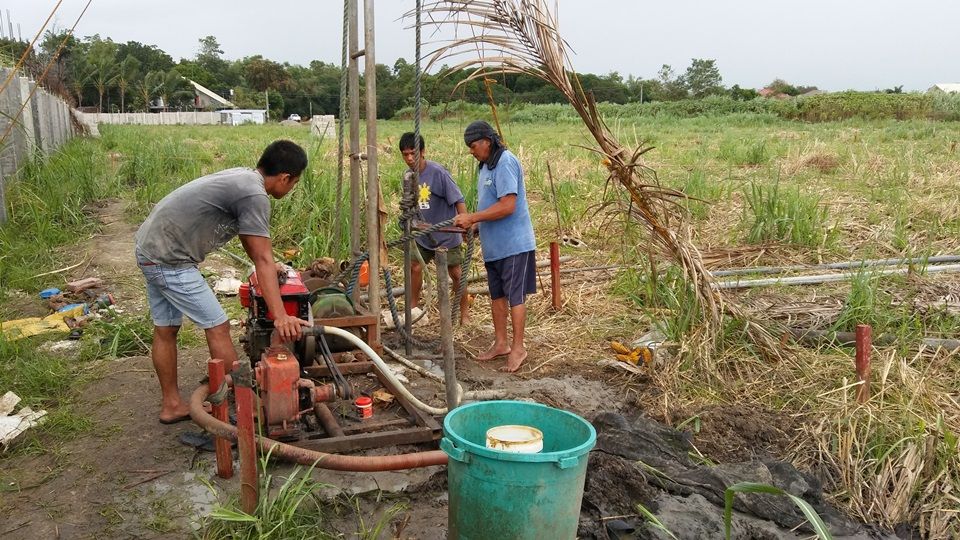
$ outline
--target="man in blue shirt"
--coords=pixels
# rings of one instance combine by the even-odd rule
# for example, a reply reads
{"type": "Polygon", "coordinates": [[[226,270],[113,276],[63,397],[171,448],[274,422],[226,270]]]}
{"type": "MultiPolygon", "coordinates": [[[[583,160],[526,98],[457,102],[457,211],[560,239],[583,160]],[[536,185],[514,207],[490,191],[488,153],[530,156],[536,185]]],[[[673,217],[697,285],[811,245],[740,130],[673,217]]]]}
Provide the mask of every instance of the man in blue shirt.
{"type": "MultiPolygon", "coordinates": [[[[437,163],[424,158],[425,143],[423,137],[419,137],[419,144],[415,143],[415,133],[407,132],[400,137],[399,146],[403,159],[410,169],[408,173],[411,176],[419,158],[419,184],[417,188],[417,204],[420,215],[424,221],[430,224],[437,224],[467,211],[462,193],[450,174],[444,167],[437,163]]],[[[434,232],[429,235],[418,237],[416,243],[419,254],[419,261],[415,255],[412,267],[411,285],[412,291],[412,308],[417,307],[422,287],[423,264],[429,264],[434,258],[436,249],[445,247],[448,251],[448,268],[454,294],[458,291],[461,277],[461,264],[463,255],[461,234],[434,232]]],[[[469,322],[468,296],[466,292],[460,300],[460,321],[462,325],[469,322]]]]}
{"type": "Polygon", "coordinates": [[[478,224],[490,295],[495,334],[495,341],[489,349],[477,357],[477,360],[488,360],[506,356],[507,362],[502,371],[516,372],[527,357],[524,341],[526,295],[536,292],[535,238],[526,198],[522,169],[517,157],[504,147],[497,132],[486,121],[475,121],[466,128],[464,135],[465,143],[479,163],[477,212],[457,215],[454,224],[465,229],[478,224]],[[513,339],[508,340],[506,323],[508,312],[512,323],[513,339]]]}

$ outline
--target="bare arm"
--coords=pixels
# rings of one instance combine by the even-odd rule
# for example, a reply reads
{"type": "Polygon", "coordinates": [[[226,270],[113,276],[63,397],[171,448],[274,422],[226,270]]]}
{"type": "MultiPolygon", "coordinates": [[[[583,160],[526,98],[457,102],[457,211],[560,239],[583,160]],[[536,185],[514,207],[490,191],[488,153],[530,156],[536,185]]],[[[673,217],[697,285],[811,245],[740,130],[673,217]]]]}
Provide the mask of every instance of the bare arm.
{"type": "Polygon", "coordinates": [[[277,267],[273,257],[271,240],[266,237],[247,235],[240,235],[241,242],[246,252],[254,263],[258,279],[258,284],[268,309],[274,316],[274,326],[282,341],[289,341],[300,338],[301,333],[301,326],[309,326],[308,322],[286,314],[280,293],[277,275],[277,267]]]}
{"type": "Polygon", "coordinates": [[[494,221],[509,216],[515,211],[517,194],[508,194],[498,199],[498,201],[489,207],[481,211],[473,213],[459,213],[455,218],[454,225],[466,229],[477,223],[488,221],[494,221]]]}

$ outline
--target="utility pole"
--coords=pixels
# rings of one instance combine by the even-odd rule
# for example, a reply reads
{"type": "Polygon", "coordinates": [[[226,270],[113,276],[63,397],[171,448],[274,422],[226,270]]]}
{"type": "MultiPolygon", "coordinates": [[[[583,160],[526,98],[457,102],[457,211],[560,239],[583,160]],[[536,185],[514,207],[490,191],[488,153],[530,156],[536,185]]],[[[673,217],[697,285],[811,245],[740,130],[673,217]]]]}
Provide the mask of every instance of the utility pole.
{"type": "Polygon", "coordinates": [[[270,117],[270,110],[269,97],[269,93],[267,89],[263,92],[265,93],[266,109],[266,120],[269,121],[270,117]]]}

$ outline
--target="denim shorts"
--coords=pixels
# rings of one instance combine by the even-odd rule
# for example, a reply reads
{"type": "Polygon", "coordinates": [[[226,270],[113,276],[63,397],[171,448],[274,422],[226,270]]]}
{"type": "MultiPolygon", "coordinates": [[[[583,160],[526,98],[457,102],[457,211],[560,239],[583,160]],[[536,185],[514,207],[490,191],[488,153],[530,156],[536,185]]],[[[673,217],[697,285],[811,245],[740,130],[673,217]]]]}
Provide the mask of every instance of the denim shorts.
{"type": "Polygon", "coordinates": [[[221,305],[196,266],[191,265],[175,266],[167,266],[150,261],[138,253],[137,261],[146,281],[146,288],[152,320],[155,326],[164,327],[181,326],[184,314],[199,327],[205,330],[218,326],[227,321],[227,316],[221,305]]]}
{"type": "Polygon", "coordinates": [[[525,303],[525,297],[536,292],[536,279],[537,281],[535,251],[528,251],[491,262],[484,262],[487,273],[488,288],[492,301],[506,297],[510,307],[525,303]]]}

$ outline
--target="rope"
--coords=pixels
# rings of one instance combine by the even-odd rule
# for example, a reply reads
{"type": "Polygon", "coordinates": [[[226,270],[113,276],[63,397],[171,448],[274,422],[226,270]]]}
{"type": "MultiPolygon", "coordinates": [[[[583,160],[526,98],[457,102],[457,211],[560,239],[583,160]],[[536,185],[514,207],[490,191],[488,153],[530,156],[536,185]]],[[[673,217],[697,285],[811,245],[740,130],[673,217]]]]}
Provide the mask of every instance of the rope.
{"type": "Polygon", "coordinates": [[[335,209],[333,224],[335,241],[334,245],[339,247],[342,241],[342,233],[340,222],[344,178],[345,136],[345,129],[347,109],[346,100],[347,89],[348,49],[348,26],[349,0],[344,0],[342,28],[342,50],[340,84],[339,118],[338,133],[338,164],[335,209]]]}
{"type": "MultiPolygon", "coordinates": [[[[389,270],[384,267],[383,273],[390,312],[395,325],[403,339],[408,340],[419,347],[430,346],[425,342],[421,341],[408,334],[400,321],[395,299],[392,293],[392,282],[389,270]]],[[[461,263],[461,281],[457,292],[456,301],[452,307],[451,316],[456,317],[459,312],[459,307],[461,299],[466,292],[467,277],[474,250],[474,237],[472,230],[467,233],[466,254],[461,263]]],[[[360,267],[369,258],[369,252],[364,252],[357,257],[334,279],[334,283],[346,282],[345,294],[351,296],[358,283],[360,267]]],[[[430,234],[453,224],[454,220],[449,219],[430,226],[424,230],[417,230],[402,236],[396,240],[387,243],[388,248],[401,246],[405,243],[430,234]]]]}
{"type": "Polygon", "coordinates": [[[217,391],[209,395],[206,400],[213,405],[219,405],[223,403],[226,399],[228,394],[228,386],[226,382],[227,381],[223,381],[217,391]]]}
{"type": "Polygon", "coordinates": [[[253,388],[253,372],[249,363],[251,362],[241,361],[236,369],[233,370],[232,376],[235,389],[236,387],[253,388]]]}

